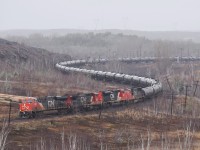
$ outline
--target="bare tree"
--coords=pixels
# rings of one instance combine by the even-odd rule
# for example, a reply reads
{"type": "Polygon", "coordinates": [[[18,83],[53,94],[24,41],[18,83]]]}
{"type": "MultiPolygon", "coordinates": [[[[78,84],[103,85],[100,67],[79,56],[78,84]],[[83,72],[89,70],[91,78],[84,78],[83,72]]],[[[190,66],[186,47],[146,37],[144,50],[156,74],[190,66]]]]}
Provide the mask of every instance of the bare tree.
{"type": "Polygon", "coordinates": [[[8,122],[5,120],[4,119],[3,125],[1,129],[0,136],[0,150],[4,150],[6,147],[6,143],[8,135],[10,131],[10,129],[8,125],[8,122]]]}

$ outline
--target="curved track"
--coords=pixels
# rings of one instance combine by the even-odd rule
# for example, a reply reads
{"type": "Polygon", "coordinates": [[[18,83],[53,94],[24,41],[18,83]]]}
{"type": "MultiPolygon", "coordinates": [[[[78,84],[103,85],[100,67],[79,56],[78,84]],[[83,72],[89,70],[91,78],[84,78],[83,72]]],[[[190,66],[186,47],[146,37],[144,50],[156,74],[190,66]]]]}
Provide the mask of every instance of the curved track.
{"type": "Polygon", "coordinates": [[[154,58],[145,58],[141,59],[135,58],[125,58],[123,59],[116,59],[111,60],[103,59],[83,60],[76,60],[63,62],[56,64],[56,67],[60,70],[68,72],[77,72],[82,73],[88,75],[97,77],[101,79],[107,79],[114,80],[117,82],[125,82],[131,85],[137,84],[138,85],[142,86],[141,90],[143,91],[144,95],[144,97],[148,97],[156,94],[162,91],[162,84],[159,82],[153,79],[149,78],[140,77],[132,75],[116,73],[99,71],[83,69],[79,68],[79,66],[87,64],[101,63],[105,63],[109,61],[116,61],[116,60],[124,62],[152,62],[157,60],[154,58]]]}
{"type": "MultiPolygon", "coordinates": [[[[166,58],[147,57],[145,58],[122,58],[110,60],[106,59],[102,59],[84,60],[75,60],[57,63],[56,66],[57,69],[67,72],[77,72],[92,76],[94,76],[103,79],[109,79],[114,80],[118,82],[125,82],[130,84],[131,85],[140,85],[140,87],[142,86],[141,90],[143,91],[144,95],[144,97],[149,97],[157,94],[162,91],[162,84],[154,79],[141,77],[136,76],[132,75],[116,73],[99,71],[83,69],[82,69],[78,67],[87,64],[102,63],[106,63],[110,61],[118,61],[130,63],[135,63],[146,62],[146,63],[150,62],[154,62],[161,61],[166,58]]],[[[200,58],[198,57],[170,57],[169,60],[175,62],[183,62],[196,61],[200,61],[200,58]]]]}

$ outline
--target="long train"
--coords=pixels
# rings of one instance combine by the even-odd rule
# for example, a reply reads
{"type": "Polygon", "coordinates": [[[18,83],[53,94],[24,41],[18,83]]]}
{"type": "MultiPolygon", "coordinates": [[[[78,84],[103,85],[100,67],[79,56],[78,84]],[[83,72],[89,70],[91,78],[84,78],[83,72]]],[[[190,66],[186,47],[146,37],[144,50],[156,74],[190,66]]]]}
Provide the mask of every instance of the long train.
{"type": "MultiPolygon", "coordinates": [[[[19,116],[22,118],[28,118],[35,117],[39,114],[43,113],[45,111],[55,110],[59,113],[64,113],[75,112],[83,110],[87,110],[97,108],[101,108],[106,106],[110,106],[114,104],[127,104],[131,102],[136,102],[140,100],[145,98],[154,96],[162,91],[162,84],[154,79],[141,77],[126,74],[107,72],[99,71],[83,69],[79,68],[81,65],[99,63],[105,63],[109,61],[113,61],[114,60],[100,59],[92,59],[88,60],[75,60],[71,61],[63,62],[56,64],[56,68],[62,71],[69,72],[74,72],[86,74],[99,79],[116,81],[120,83],[122,82],[131,85],[131,89],[121,89],[106,91],[100,91],[96,93],[89,93],[76,95],[58,96],[49,96],[42,98],[31,98],[31,97],[21,100],[19,105],[20,109],[19,116]],[[144,88],[133,88],[132,85],[139,85],[144,88]]],[[[162,58],[158,58],[153,57],[149,58],[120,58],[116,60],[129,63],[133,62],[137,63],[138,62],[155,62],[162,58]]],[[[168,60],[180,62],[181,61],[185,62],[190,61],[199,61],[200,59],[199,57],[173,57],[168,60]]]]}

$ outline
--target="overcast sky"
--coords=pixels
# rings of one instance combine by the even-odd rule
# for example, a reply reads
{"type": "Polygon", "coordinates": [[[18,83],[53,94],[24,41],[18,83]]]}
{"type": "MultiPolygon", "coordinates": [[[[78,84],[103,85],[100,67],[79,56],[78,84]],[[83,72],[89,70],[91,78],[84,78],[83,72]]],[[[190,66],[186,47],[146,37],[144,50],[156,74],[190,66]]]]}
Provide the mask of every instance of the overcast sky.
{"type": "Polygon", "coordinates": [[[0,30],[11,29],[57,29],[61,28],[74,29],[121,29],[144,30],[152,31],[177,30],[181,30],[200,31],[200,0],[0,0],[0,30]]]}

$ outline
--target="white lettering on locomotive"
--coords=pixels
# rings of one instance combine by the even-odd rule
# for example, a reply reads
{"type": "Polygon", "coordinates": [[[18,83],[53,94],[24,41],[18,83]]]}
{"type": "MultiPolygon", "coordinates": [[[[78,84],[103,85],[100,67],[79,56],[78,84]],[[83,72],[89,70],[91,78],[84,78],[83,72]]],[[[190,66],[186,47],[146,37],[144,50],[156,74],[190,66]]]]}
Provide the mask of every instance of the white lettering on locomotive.
{"type": "Polygon", "coordinates": [[[111,93],[110,96],[110,97],[112,101],[115,97],[113,93],[111,93]]]}
{"type": "Polygon", "coordinates": [[[80,98],[81,102],[82,103],[86,103],[86,97],[82,97],[80,98]]]}
{"type": "Polygon", "coordinates": [[[51,108],[55,107],[54,101],[55,102],[53,99],[52,101],[48,101],[48,107],[51,108]]]}

